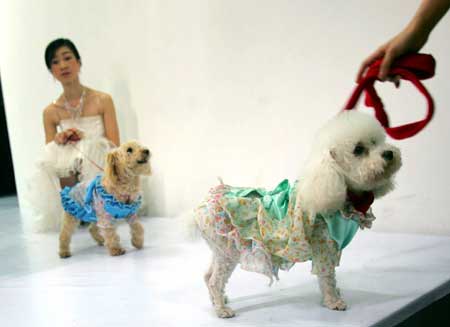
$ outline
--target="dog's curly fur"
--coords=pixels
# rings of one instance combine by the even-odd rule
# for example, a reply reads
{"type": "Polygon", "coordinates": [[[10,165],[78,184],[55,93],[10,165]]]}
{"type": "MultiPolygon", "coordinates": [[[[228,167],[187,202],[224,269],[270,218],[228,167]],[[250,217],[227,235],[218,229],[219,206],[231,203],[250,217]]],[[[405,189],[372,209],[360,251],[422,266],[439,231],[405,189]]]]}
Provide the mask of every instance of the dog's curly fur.
{"type": "MultiPolygon", "coordinates": [[[[399,149],[392,145],[385,143],[385,133],[379,122],[369,115],[354,111],[339,114],[324,126],[319,133],[304,172],[299,180],[297,192],[297,201],[304,212],[310,217],[320,214],[330,213],[343,209],[349,191],[357,194],[367,191],[373,192],[375,199],[383,196],[394,188],[393,178],[401,165],[401,157],[399,149]]],[[[227,238],[221,236],[214,238],[212,245],[210,235],[215,232],[213,225],[210,230],[202,231],[203,235],[208,242],[213,252],[213,259],[209,269],[204,278],[209,291],[212,302],[219,317],[226,318],[234,316],[233,310],[226,305],[226,298],[224,294],[225,285],[239,261],[239,252],[227,238]],[[228,252],[217,250],[230,247],[235,248],[228,252]]],[[[336,285],[334,268],[330,274],[318,276],[320,289],[323,296],[323,304],[327,307],[334,310],[346,310],[346,304],[342,298],[336,285]]]]}
{"type": "MultiPolygon", "coordinates": [[[[107,154],[105,171],[101,181],[102,185],[109,194],[113,195],[116,200],[125,203],[131,199],[135,199],[139,196],[140,190],[140,176],[151,175],[150,156],[150,151],[145,147],[134,141],[130,141],[111,151],[107,154]]],[[[98,245],[105,245],[111,255],[114,256],[125,254],[125,250],[120,244],[120,239],[114,227],[106,228],[99,228],[96,223],[91,223],[89,227],[89,232],[98,245]]],[[[65,211],[65,213],[59,239],[59,254],[61,258],[66,258],[71,256],[70,247],[71,237],[80,221],[65,211]]],[[[143,248],[144,238],[144,230],[140,222],[135,218],[130,224],[132,245],[138,249],[143,248]]]]}

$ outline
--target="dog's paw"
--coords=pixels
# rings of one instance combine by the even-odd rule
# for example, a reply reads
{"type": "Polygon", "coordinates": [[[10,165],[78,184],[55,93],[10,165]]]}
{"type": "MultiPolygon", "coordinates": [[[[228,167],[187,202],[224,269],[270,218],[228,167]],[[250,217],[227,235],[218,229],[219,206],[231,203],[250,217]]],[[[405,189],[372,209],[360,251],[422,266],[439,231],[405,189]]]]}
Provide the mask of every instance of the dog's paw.
{"type": "Polygon", "coordinates": [[[343,311],[347,309],[347,305],[342,298],[326,298],[325,300],[324,298],[323,305],[326,307],[332,310],[343,311]]]}
{"type": "MultiPolygon", "coordinates": [[[[228,296],[226,294],[225,296],[224,294],[223,299],[224,304],[228,304],[229,302],[228,296]]],[[[215,304],[215,302],[213,297],[211,295],[210,297],[213,307],[215,304]]]]}
{"type": "Polygon", "coordinates": [[[59,254],[60,258],[67,258],[71,257],[71,252],[67,250],[68,251],[60,251],[59,254]]]}
{"type": "Polygon", "coordinates": [[[230,308],[226,306],[223,307],[215,308],[217,316],[220,318],[230,318],[235,316],[235,315],[234,311],[230,308]]]}
{"type": "Polygon", "coordinates": [[[144,240],[142,239],[132,239],[131,242],[133,246],[137,249],[142,249],[144,244],[144,240]]]}
{"type": "Polygon", "coordinates": [[[111,248],[109,251],[111,256],[118,256],[122,255],[126,253],[126,250],[122,248],[111,248]]]}

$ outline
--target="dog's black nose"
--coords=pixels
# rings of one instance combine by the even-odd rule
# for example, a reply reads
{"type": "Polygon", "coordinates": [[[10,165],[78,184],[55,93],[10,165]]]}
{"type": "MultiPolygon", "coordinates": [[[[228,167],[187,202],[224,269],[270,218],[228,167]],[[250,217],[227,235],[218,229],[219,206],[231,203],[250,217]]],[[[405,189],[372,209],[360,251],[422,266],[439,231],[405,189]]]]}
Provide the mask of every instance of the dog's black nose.
{"type": "Polygon", "coordinates": [[[385,159],[387,161],[392,161],[394,157],[393,151],[387,150],[388,151],[384,151],[382,154],[383,159],[385,159]]]}
{"type": "Polygon", "coordinates": [[[151,156],[150,155],[150,151],[147,149],[146,149],[141,152],[147,157],[151,156]]]}

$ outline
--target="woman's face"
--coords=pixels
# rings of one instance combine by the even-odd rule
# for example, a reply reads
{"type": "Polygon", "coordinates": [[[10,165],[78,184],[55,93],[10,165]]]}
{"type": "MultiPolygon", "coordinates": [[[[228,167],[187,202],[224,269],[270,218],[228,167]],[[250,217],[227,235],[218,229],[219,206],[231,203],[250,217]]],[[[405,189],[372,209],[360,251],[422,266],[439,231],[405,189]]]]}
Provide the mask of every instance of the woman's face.
{"type": "Polygon", "coordinates": [[[66,46],[62,46],[56,51],[54,56],[51,61],[51,72],[54,77],[59,81],[64,84],[65,83],[71,82],[78,78],[79,73],[81,65],[80,61],[76,58],[73,52],[66,46]]]}

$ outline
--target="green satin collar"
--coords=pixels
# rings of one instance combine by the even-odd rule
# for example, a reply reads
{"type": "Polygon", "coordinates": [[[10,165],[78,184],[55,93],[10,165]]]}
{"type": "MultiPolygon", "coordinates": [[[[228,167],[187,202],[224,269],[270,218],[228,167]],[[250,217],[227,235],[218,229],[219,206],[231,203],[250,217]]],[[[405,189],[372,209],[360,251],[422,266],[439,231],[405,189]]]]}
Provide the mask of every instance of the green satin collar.
{"type": "Polygon", "coordinates": [[[286,216],[289,204],[289,200],[291,192],[293,188],[290,186],[289,181],[285,178],[273,191],[268,191],[262,188],[254,188],[232,187],[230,189],[224,196],[249,197],[256,197],[260,198],[264,208],[270,215],[278,220],[282,220],[286,216]]]}
{"type": "Polygon", "coordinates": [[[352,219],[347,219],[343,217],[341,212],[337,211],[336,213],[322,216],[326,222],[330,237],[336,242],[339,250],[344,249],[351,241],[358,230],[359,226],[358,222],[352,219]]]}

